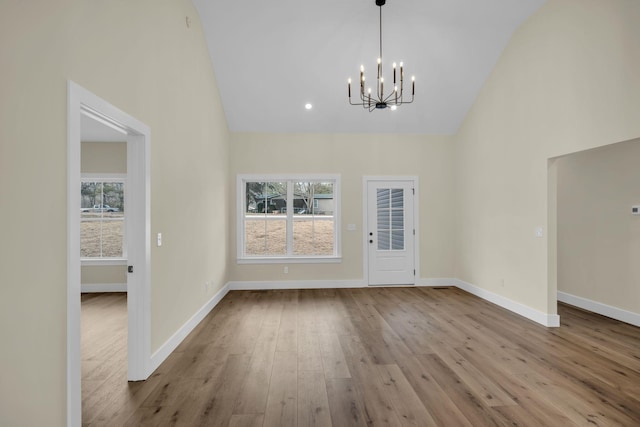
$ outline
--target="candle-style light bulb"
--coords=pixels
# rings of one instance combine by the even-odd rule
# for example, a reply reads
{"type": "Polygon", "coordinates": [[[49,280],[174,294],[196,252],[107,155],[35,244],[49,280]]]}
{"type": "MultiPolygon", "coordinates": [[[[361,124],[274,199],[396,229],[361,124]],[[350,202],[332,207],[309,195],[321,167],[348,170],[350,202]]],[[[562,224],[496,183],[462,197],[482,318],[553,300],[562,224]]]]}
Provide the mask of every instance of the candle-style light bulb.
{"type": "Polygon", "coordinates": [[[412,96],[414,96],[415,92],[415,76],[412,76],[412,96]]]}
{"type": "Polygon", "coordinates": [[[351,78],[348,78],[348,95],[350,99],[351,97],[351,78]]]}
{"type": "Polygon", "coordinates": [[[393,66],[393,80],[395,86],[396,83],[396,64],[394,61],[393,66]]]}
{"type": "Polygon", "coordinates": [[[402,82],[404,76],[403,69],[403,62],[400,62],[400,78],[402,82]]]}

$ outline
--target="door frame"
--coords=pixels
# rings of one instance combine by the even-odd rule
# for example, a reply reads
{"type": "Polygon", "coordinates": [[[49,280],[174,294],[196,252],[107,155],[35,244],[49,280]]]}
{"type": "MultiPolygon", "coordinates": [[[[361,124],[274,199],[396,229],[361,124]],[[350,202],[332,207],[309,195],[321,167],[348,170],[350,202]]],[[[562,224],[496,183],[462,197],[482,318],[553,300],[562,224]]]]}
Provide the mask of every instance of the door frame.
{"type": "Polygon", "coordinates": [[[88,116],[126,135],[127,149],[127,178],[129,197],[127,225],[127,252],[128,264],[136,266],[133,274],[128,274],[127,287],[128,339],[128,379],[132,381],[143,380],[149,377],[151,364],[150,333],[150,258],[151,249],[150,228],[150,127],[73,82],[69,80],[67,86],[67,311],[67,373],[67,426],[80,426],[82,421],[81,380],[81,316],[80,207],[81,158],[81,116],[88,116]]]}
{"type": "Polygon", "coordinates": [[[390,176],[386,175],[380,176],[368,176],[363,176],[363,184],[362,188],[363,200],[363,221],[362,225],[363,259],[363,275],[365,286],[371,286],[369,282],[369,247],[367,235],[367,230],[369,217],[368,206],[368,186],[370,182],[377,181],[403,181],[410,182],[415,191],[413,202],[414,225],[415,235],[413,240],[414,246],[414,262],[415,276],[414,285],[417,285],[420,277],[420,267],[419,240],[420,236],[419,227],[420,223],[419,218],[419,181],[418,176],[390,176]]]}

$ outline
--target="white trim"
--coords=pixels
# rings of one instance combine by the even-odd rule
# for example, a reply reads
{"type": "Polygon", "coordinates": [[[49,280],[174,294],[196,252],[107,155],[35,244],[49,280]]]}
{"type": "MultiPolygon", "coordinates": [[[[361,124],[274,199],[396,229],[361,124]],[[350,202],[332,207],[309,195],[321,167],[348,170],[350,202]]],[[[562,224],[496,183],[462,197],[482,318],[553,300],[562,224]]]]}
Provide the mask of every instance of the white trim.
{"type": "Polygon", "coordinates": [[[636,326],[640,327],[640,313],[636,313],[598,302],[563,292],[557,291],[557,300],[564,303],[608,317],[636,326]]]}
{"type": "Polygon", "coordinates": [[[67,313],[66,348],[67,352],[66,361],[66,423],[68,427],[73,427],[82,425],[81,392],[81,377],[80,320],[80,284],[81,280],[80,257],[80,211],[81,205],[79,196],[81,189],[80,181],[81,149],[81,103],[84,91],[78,86],[69,80],[67,89],[67,223],[67,313]]]}
{"type": "Polygon", "coordinates": [[[324,257],[318,256],[320,257],[247,257],[235,260],[237,264],[280,264],[284,263],[299,264],[311,264],[334,263],[342,263],[342,257],[324,257]]]}
{"type": "Polygon", "coordinates": [[[129,215],[135,222],[133,226],[134,233],[125,233],[133,239],[128,259],[137,266],[135,275],[128,278],[136,285],[128,287],[128,377],[131,381],[149,377],[151,318],[150,313],[150,130],[148,126],[73,82],[69,80],[67,84],[67,295],[66,368],[67,426],[80,426],[82,422],[81,399],[80,313],[81,269],[80,252],[80,201],[81,163],[81,116],[87,116],[127,135],[127,180],[130,189],[139,188],[134,196],[137,202],[130,204],[129,215]]]}
{"type": "Polygon", "coordinates": [[[127,292],[127,283],[96,283],[94,284],[81,284],[81,293],[93,293],[116,292],[127,292]]]}
{"type": "Polygon", "coordinates": [[[81,258],[81,266],[114,266],[127,265],[127,258],[81,258]]]}
{"type": "Polygon", "coordinates": [[[126,186],[127,175],[126,173],[81,173],[81,181],[88,182],[123,182],[126,186]]]}
{"type": "Polygon", "coordinates": [[[126,136],[127,146],[127,163],[128,187],[125,193],[125,205],[128,211],[125,226],[125,237],[127,241],[127,256],[128,264],[134,267],[134,273],[127,273],[128,291],[128,380],[133,381],[144,380],[150,376],[151,346],[151,244],[150,215],[151,209],[150,196],[151,192],[150,185],[150,129],[143,124],[134,129],[142,133],[131,132],[126,136]]]}
{"type": "Polygon", "coordinates": [[[560,327],[560,319],[558,315],[548,314],[534,309],[530,307],[489,291],[478,287],[459,279],[455,279],[456,287],[497,305],[547,327],[560,327]]]}
{"type": "Polygon", "coordinates": [[[150,366],[151,372],[155,371],[162,363],[209,313],[226,295],[231,288],[228,282],[186,322],[151,356],[150,366]]]}
{"type": "Polygon", "coordinates": [[[230,290],[273,290],[296,289],[331,289],[354,288],[362,288],[367,286],[363,280],[301,280],[299,281],[232,281],[228,283],[230,290]]]}
{"type": "Polygon", "coordinates": [[[362,200],[363,220],[362,224],[363,233],[362,237],[363,249],[362,255],[363,263],[363,274],[364,282],[368,284],[369,280],[368,235],[366,235],[368,222],[368,183],[371,181],[408,181],[412,183],[414,189],[413,200],[413,224],[415,232],[414,240],[414,284],[418,284],[420,280],[420,233],[419,224],[420,226],[419,215],[419,176],[380,176],[364,175],[362,181],[362,200]]]}

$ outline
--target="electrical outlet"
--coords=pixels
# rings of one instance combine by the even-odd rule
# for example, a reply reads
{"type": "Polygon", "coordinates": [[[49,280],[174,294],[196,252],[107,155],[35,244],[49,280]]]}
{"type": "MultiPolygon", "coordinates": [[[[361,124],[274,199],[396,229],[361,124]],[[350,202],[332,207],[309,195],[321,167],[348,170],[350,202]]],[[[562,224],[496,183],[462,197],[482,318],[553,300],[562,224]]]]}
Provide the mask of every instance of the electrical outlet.
{"type": "Polygon", "coordinates": [[[284,266],[284,274],[288,274],[289,270],[288,266],[284,266]]]}

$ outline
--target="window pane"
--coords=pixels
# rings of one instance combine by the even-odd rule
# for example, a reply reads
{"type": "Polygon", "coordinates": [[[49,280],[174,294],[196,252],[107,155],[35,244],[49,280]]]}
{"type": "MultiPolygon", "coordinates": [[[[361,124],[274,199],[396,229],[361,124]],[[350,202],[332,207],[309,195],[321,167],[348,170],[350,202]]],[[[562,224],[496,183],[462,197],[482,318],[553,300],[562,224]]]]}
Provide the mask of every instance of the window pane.
{"type": "Polygon", "coordinates": [[[282,256],[286,254],[286,219],[278,220],[245,220],[245,255],[249,256],[264,255],[282,256]]]}
{"type": "Polygon", "coordinates": [[[393,210],[392,213],[392,224],[391,228],[395,230],[400,230],[404,229],[404,211],[402,210],[393,210]]]}
{"type": "Polygon", "coordinates": [[[334,184],[331,182],[318,182],[301,181],[293,183],[293,190],[294,194],[293,198],[294,214],[301,214],[328,215],[333,215],[334,207],[333,192],[334,194],[334,184]]]}
{"type": "Polygon", "coordinates": [[[81,257],[101,257],[101,221],[81,221],[81,257]]]}
{"type": "Polygon", "coordinates": [[[378,250],[389,250],[390,248],[390,231],[386,230],[378,230],[378,250]]]}
{"type": "Polygon", "coordinates": [[[334,220],[312,220],[294,220],[293,225],[293,254],[300,256],[323,255],[333,255],[334,251],[334,220]]]}
{"type": "Polygon", "coordinates": [[[389,209],[378,209],[377,216],[377,226],[379,230],[389,230],[390,228],[390,213],[389,209]]]}
{"type": "Polygon", "coordinates": [[[378,209],[382,209],[389,208],[390,206],[390,190],[388,189],[377,189],[377,207],[378,209]]]}
{"type": "Polygon", "coordinates": [[[286,211],[287,182],[246,182],[245,187],[245,214],[261,214],[280,213],[286,211]]]}
{"type": "Polygon", "coordinates": [[[124,182],[81,182],[81,256],[94,258],[107,257],[123,257],[124,239],[124,182]]]}
{"type": "Polygon", "coordinates": [[[392,242],[391,249],[394,250],[404,250],[404,230],[394,230],[390,233],[392,233],[392,242]]]}
{"type": "Polygon", "coordinates": [[[391,189],[391,207],[394,208],[403,208],[404,206],[404,193],[403,195],[404,190],[402,189],[391,189]]]}

